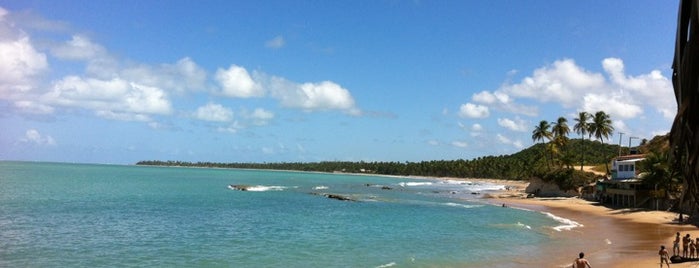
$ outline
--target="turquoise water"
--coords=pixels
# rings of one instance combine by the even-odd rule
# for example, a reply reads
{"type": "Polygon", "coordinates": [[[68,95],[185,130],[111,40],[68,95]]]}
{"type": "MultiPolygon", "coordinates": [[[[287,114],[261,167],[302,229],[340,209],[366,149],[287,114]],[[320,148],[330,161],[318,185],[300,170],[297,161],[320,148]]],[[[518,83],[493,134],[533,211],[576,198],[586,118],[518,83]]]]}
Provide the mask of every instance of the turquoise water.
{"type": "Polygon", "coordinates": [[[502,185],[441,182],[433,180],[335,174],[248,170],[179,168],[50,163],[0,162],[0,267],[344,267],[517,267],[510,262],[536,253],[541,245],[551,243],[550,233],[562,222],[541,213],[484,204],[475,193],[485,193],[502,185]],[[238,191],[227,188],[231,184],[253,185],[255,191],[238,191]],[[322,194],[339,194],[358,201],[343,201],[326,198],[322,194]]]}

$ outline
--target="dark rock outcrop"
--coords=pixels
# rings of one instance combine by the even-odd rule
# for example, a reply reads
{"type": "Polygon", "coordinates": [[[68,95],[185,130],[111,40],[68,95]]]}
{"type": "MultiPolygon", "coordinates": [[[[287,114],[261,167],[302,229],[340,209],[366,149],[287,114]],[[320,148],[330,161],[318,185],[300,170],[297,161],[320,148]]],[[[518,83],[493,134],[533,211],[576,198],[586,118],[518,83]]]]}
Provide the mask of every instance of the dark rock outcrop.
{"type": "Polygon", "coordinates": [[[232,184],[228,186],[229,189],[241,191],[248,191],[248,189],[252,186],[248,185],[234,185],[232,184]]]}

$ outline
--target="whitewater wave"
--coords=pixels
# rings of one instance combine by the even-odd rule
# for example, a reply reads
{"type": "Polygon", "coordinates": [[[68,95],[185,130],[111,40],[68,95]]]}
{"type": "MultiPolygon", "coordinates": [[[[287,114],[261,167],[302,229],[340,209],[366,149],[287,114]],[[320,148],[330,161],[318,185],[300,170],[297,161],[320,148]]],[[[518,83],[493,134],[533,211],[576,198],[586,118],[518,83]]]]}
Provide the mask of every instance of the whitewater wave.
{"type": "Polygon", "coordinates": [[[421,186],[431,185],[434,183],[430,182],[400,182],[399,185],[403,187],[421,186]]]}
{"type": "Polygon", "coordinates": [[[583,225],[579,223],[572,220],[560,217],[548,212],[540,212],[560,223],[563,225],[559,225],[552,228],[557,231],[568,230],[579,227],[583,227],[583,225]]]}
{"type": "Polygon", "coordinates": [[[316,186],[311,189],[317,190],[321,190],[328,189],[329,187],[321,185],[320,186],[316,186]]]}
{"type": "Polygon", "coordinates": [[[471,205],[456,203],[449,202],[447,203],[443,203],[443,205],[454,207],[469,208],[474,208],[483,206],[481,205],[471,205]]]}
{"type": "Polygon", "coordinates": [[[458,180],[444,180],[440,182],[444,184],[464,185],[471,185],[474,183],[470,181],[458,180]]]}
{"type": "Polygon", "coordinates": [[[281,186],[276,186],[254,185],[229,185],[228,188],[232,190],[245,191],[261,192],[270,191],[282,191],[288,188],[289,187],[281,186]]]}
{"type": "Polygon", "coordinates": [[[377,266],[375,267],[378,268],[383,268],[395,266],[396,264],[395,262],[391,262],[389,263],[377,266]]]}
{"type": "Polygon", "coordinates": [[[518,222],[517,221],[517,226],[528,229],[531,229],[531,226],[523,224],[524,223],[518,222]]]}

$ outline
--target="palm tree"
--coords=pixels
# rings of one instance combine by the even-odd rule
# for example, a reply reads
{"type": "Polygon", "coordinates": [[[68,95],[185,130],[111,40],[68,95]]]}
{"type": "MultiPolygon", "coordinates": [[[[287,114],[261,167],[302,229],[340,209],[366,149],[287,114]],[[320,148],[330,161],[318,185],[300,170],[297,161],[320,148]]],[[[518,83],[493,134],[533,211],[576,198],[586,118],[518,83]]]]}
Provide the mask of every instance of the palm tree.
{"type": "Polygon", "coordinates": [[[581,165],[580,167],[581,171],[583,170],[585,153],[585,148],[584,144],[585,140],[585,136],[587,133],[590,126],[589,120],[590,118],[590,114],[584,111],[579,113],[577,118],[575,118],[576,123],[574,126],[574,131],[579,134],[581,135],[581,165]]]}
{"type": "MultiPolygon", "coordinates": [[[[614,128],[611,121],[610,116],[603,111],[599,111],[594,114],[589,130],[589,134],[590,138],[594,135],[599,141],[603,143],[605,138],[609,138],[613,133],[614,128]]],[[[608,164],[606,161],[605,164],[607,174],[610,174],[608,164]]]]}
{"type": "Polygon", "coordinates": [[[562,152],[559,153],[565,154],[565,148],[567,144],[568,140],[567,134],[571,131],[567,124],[567,119],[564,117],[559,117],[556,122],[552,127],[552,132],[554,143],[562,152]]]}
{"type": "Polygon", "coordinates": [[[593,115],[592,121],[590,125],[589,132],[590,136],[594,135],[600,142],[604,142],[603,138],[609,138],[613,133],[614,128],[611,121],[610,116],[603,111],[598,111],[593,115]]]}
{"type": "MultiPolygon", "coordinates": [[[[533,141],[541,141],[543,144],[545,139],[551,140],[552,136],[552,133],[548,130],[551,126],[548,121],[544,120],[540,121],[539,125],[535,127],[534,131],[532,133],[532,137],[533,141]]],[[[546,158],[546,152],[544,152],[544,157],[548,167],[549,166],[549,162],[546,158]]],[[[546,146],[543,146],[544,150],[546,150],[546,146]]]]}

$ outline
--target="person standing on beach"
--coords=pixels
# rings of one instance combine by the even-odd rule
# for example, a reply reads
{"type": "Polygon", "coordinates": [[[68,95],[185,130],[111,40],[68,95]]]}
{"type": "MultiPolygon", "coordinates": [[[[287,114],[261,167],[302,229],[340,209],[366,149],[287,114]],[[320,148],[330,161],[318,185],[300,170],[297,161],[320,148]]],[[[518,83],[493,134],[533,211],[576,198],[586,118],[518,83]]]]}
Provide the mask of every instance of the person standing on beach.
{"type": "Polygon", "coordinates": [[[668,268],[670,267],[669,263],[669,259],[670,259],[668,251],[666,250],[664,245],[661,245],[659,253],[660,257],[660,268],[662,268],[663,262],[665,262],[668,268]]]}
{"type": "Polygon", "coordinates": [[[690,234],[686,234],[686,235],[683,239],[682,244],[683,242],[683,250],[682,257],[687,257],[688,253],[689,245],[691,241],[690,234]]]}
{"type": "Polygon", "coordinates": [[[677,232],[676,235],[675,239],[673,242],[673,256],[679,256],[680,254],[680,236],[680,232],[677,232]]]}
{"type": "Polygon", "coordinates": [[[584,253],[582,252],[579,253],[579,258],[576,259],[573,264],[575,266],[572,268],[591,268],[589,261],[584,258],[584,253]]]}

